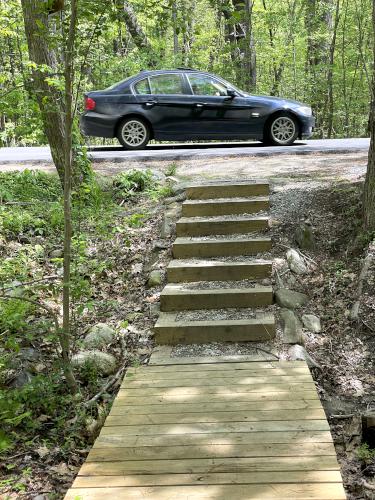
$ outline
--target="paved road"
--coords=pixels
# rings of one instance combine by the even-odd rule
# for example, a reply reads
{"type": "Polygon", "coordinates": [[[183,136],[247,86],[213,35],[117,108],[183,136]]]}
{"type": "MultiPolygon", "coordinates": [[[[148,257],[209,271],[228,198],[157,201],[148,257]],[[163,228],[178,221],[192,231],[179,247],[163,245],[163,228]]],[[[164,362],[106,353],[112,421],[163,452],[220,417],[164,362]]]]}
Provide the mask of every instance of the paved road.
{"type": "MultiPolygon", "coordinates": [[[[267,156],[287,154],[329,153],[339,153],[362,152],[369,149],[369,138],[353,138],[349,139],[315,140],[300,141],[289,147],[265,147],[262,143],[256,142],[216,143],[198,144],[165,144],[148,146],[145,150],[130,152],[116,146],[98,147],[90,147],[90,156],[94,162],[101,162],[105,161],[116,162],[128,161],[169,160],[191,159],[236,156],[242,157],[251,156],[267,156]]],[[[43,163],[51,161],[51,155],[48,147],[19,147],[17,148],[1,148],[0,153],[0,164],[13,163],[43,163]]]]}

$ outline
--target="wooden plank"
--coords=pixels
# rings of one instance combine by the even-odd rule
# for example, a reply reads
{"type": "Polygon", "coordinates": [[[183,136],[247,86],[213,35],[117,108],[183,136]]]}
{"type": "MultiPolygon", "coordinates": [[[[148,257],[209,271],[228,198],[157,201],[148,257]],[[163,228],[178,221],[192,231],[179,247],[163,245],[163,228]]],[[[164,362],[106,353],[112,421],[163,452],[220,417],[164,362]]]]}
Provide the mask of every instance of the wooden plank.
{"type": "Polygon", "coordinates": [[[268,484],[246,485],[230,485],[180,486],[163,486],[131,488],[91,488],[87,489],[77,488],[70,490],[66,496],[66,500],[88,499],[93,500],[113,499],[122,500],[146,500],[222,500],[262,500],[266,499],[289,500],[345,500],[346,496],[342,485],[338,483],[290,484],[268,484]]]}
{"type": "Polygon", "coordinates": [[[125,413],[121,415],[114,415],[110,414],[105,421],[105,426],[121,426],[170,424],[197,423],[207,423],[214,422],[218,423],[225,422],[259,422],[287,420],[320,420],[325,418],[325,411],[321,408],[316,409],[300,410],[280,410],[258,411],[236,411],[238,412],[229,411],[188,413],[150,414],[141,414],[133,415],[125,413]]]}
{"type": "Polygon", "coordinates": [[[315,385],[311,382],[294,382],[296,383],[282,384],[262,384],[242,385],[238,387],[236,385],[208,386],[201,386],[197,387],[193,386],[179,387],[153,387],[149,388],[137,387],[136,386],[132,387],[126,386],[126,389],[120,389],[119,394],[136,396],[171,395],[189,396],[192,398],[199,395],[218,394],[224,395],[228,394],[229,396],[233,394],[255,392],[261,393],[278,392],[286,392],[290,394],[293,391],[297,391],[302,392],[315,390],[315,385]]]}
{"type": "Polygon", "coordinates": [[[220,378],[211,377],[204,379],[197,377],[197,379],[191,378],[183,378],[174,380],[170,379],[162,379],[160,380],[154,377],[145,380],[134,378],[126,378],[121,385],[122,388],[130,389],[137,388],[148,388],[152,389],[163,388],[182,388],[194,386],[199,389],[202,386],[206,388],[209,386],[220,386],[233,384],[235,386],[262,385],[267,384],[284,385],[288,383],[307,383],[312,382],[312,378],[310,374],[293,376],[286,375],[282,376],[260,376],[249,377],[243,376],[220,378]]]}
{"type": "MultiPolygon", "coordinates": [[[[200,361],[198,368],[195,363],[170,365],[148,365],[144,367],[136,368],[131,367],[127,370],[137,373],[172,373],[193,372],[198,373],[201,371],[232,371],[235,373],[242,370],[252,370],[259,371],[267,369],[287,369],[304,368],[308,367],[305,361],[278,361],[273,357],[271,361],[266,361],[262,360],[249,362],[247,358],[253,358],[250,356],[244,356],[245,359],[240,359],[236,362],[236,358],[241,358],[240,356],[232,356],[222,357],[218,356],[216,361],[212,358],[197,357],[193,358],[182,358],[192,360],[197,359],[202,360],[207,359],[212,361],[207,363],[200,361]]],[[[173,346],[159,346],[167,349],[173,351],[173,346]]],[[[178,360],[179,358],[171,358],[178,360]]]]}
{"type": "Polygon", "coordinates": [[[185,473],[188,471],[191,473],[230,472],[286,471],[325,470],[340,470],[335,456],[311,456],[302,460],[299,456],[297,457],[260,457],[240,458],[236,457],[222,458],[174,460],[145,460],[123,461],[101,462],[86,462],[82,467],[80,474],[88,476],[97,475],[142,474],[168,474],[185,473]]]}
{"type": "Polygon", "coordinates": [[[263,411],[279,409],[280,410],[296,410],[317,408],[321,408],[321,404],[319,400],[297,400],[275,401],[253,402],[228,402],[230,403],[215,402],[207,403],[203,402],[199,404],[190,403],[158,404],[150,405],[146,404],[142,405],[132,405],[120,404],[116,399],[112,406],[111,415],[140,414],[147,414],[182,413],[182,412],[191,413],[223,411],[263,411]]]}
{"type": "Polygon", "coordinates": [[[318,455],[323,456],[336,456],[333,443],[303,443],[277,444],[239,445],[225,444],[216,445],[176,446],[159,446],[153,447],[149,446],[143,447],[138,446],[130,447],[102,448],[96,447],[91,450],[87,458],[86,462],[109,462],[129,460],[179,460],[209,458],[214,458],[235,457],[239,458],[252,457],[279,457],[300,456],[302,457],[318,455]]]}
{"type": "Polygon", "coordinates": [[[117,435],[121,432],[125,432],[131,435],[150,435],[167,434],[174,435],[215,432],[219,433],[228,432],[270,432],[293,431],[303,430],[310,431],[322,431],[329,430],[328,422],[325,420],[303,420],[248,422],[227,422],[215,423],[211,422],[207,423],[177,424],[172,425],[168,424],[150,425],[108,426],[104,426],[101,431],[101,435],[117,435]]]}
{"type": "Polygon", "coordinates": [[[281,472],[274,472],[270,475],[269,472],[243,473],[218,473],[196,474],[167,474],[159,475],[155,474],[145,475],[107,476],[78,476],[74,482],[72,488],[116,487],[137,486],[173,485],[214,484],[253,484],[264,483],[268,484],[279,483],[337,483],[341,481],[341,475],[339,471],[307,471],[301,472],[289,471],[288,474],[281,472]]]}
{"type": "MultiPolygon", "coordinates": [[[[173,346],[164,345],[162,346],[158,346],[158,348],[164,347],[170,351],[170,354],[165,354],[159,353],[157,357],[152,354],[147,368],[156,366],[160,366],[164,367],[165,365],[173,367],[188,365],[189,366],[198,364],[213,365],[220,363],[224,364],[231,363],[233,364],[238,363],[247,363],[272,361],[276,361],[275,356],[259,351],[257,352],[256,347],[254,347],[254,353],[247,355],[217,356],[210,357],[200,356],[191,357],[185,356],[178,356],[170,357],[173,350],[173,346]]],[[[269,349],[272,353],[272,348],[269,349]]]]}
{"type": "Polygon", "coordinates": [[[131,436],[123,432],[123,428],[119,428],[117,434],[113,435],[105,435],[101,433],[95,442],[94,448],[106,448],[144,446],[164,446],[213,445],[224,444],[239,445],[243,444],[250,445],[274,443],[275,444],[284,444],[292,441],[308,443],[332,443],[332,438],[329,431],[291,431],[271,432],[215,433],[182,434],[145,436],[139,435],[131,436]]]}
{"type": "Polygon", "coordinates": [[[128,370],[128,376],[137,380],[137,381],[158,380],[165,379],[170,380],[188,379],[193,376],[195,380],[219,377],[247,377],[284,376],[289,376],[310,375],[310,372],[307,366],[300,366],[302,367],[286,368],[276,368],[260,369],[224,370],[216,369],[206,370],[202,369],[193,371],[168,371],[128,370]]]}
{"type": "Polygon", "coordinates": [[[233,402],[240,402],[255,401],[259,402],[266,401],[313,400],[319,400],[318,396],[314,386],[307,390],[303,391],[297,390],[290,392],[286,390],[279,391],[275,390],[267,393],[256,392],[240,393],[225,393],[225,397],[221,394],[206,394],[197,393],[191,397],[187,398],[186,395],[174,392],[170,393],[167,392],[161,395],[147,396],[141,396],[132,390],[130,395],[126,390],[120,390],[116,398],[116,404],[123,405],[163,404],[167,402],[172,403],[180,403],[187,402],[191,403],[218,402],[226,403],[233,402]]]}

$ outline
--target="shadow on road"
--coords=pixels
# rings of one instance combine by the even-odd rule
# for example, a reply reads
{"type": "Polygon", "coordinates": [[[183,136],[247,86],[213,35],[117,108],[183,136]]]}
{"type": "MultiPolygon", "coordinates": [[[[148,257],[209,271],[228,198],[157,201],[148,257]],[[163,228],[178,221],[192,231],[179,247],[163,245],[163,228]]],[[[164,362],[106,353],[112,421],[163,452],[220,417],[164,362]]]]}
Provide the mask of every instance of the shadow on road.
{"type": "MultiPolygon", "coordinates": [[[[179,144],[156,144],[147,146],[143,151],[177,150],[198,149],[210,149],[221,148],[225,149],[232,148],[255,148],[266,147],[262,142],[232,142],[230,143],[191,143],[187,144],[183,143],[179,144]]],[[[102,151],[106,152],[111,151],[126,151],[122,146],[92,146],[87,149],[90,151],[97,152],[102,151]]],[[[302,142],[301,142],[297,142],[292,145],[286,147],[303,146],[307,144],[302,142]]],[[[274,147],[281,147],[279,146],[266,146],[271,149],[274,147]]]]}

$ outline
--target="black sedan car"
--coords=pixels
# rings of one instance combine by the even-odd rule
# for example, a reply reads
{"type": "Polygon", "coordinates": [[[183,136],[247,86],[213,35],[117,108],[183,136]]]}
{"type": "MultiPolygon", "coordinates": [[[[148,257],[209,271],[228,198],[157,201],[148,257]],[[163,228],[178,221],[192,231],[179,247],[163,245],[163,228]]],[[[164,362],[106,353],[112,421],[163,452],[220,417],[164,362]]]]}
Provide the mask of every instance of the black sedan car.
{"type": "Polygon", "coordinates": [[[93,91],[85,94],[85,110],[81,118],[81,127],[84,135],[111,138],[117,137],[119,141],[127,150],[143,149],[151,139],[164,141],[255,139],[274,145],[290,145],[298,138],[305,138],[311,136],[314,125],[314,120],[310,106],[296,101],[273,97],[251,95],[238,89],[220,77],[204,72],[182,68],[175,70],[145,71],[101,91],[93,91]]]}

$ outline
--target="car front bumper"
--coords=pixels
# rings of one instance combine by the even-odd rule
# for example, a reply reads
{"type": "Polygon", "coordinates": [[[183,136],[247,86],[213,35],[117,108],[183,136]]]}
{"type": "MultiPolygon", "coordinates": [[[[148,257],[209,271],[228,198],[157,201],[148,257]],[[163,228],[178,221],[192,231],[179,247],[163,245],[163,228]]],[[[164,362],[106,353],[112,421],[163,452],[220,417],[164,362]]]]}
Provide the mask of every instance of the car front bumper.
{"type": "Polygon", "coordinates": [[[312,135],[314,127],[315,127],[315,117],[313,116],[307,117],[303,117],[299,116],[301,125],[300,138],[308,138],[312,135]]]}

